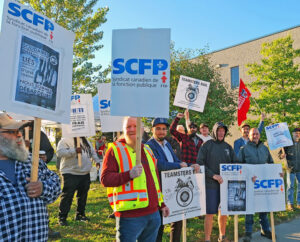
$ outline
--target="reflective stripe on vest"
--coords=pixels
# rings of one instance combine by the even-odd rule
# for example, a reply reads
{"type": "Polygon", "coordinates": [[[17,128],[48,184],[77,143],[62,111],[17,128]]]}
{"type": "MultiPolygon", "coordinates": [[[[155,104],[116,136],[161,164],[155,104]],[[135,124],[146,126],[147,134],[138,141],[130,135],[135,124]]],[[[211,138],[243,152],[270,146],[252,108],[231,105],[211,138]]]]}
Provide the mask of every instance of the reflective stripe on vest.
{"type": "MultiPolygon", "coordinates": [[[[135,178],[126,184],[118,187],[107,188],[107,193],[109,202],[114,211],[123,211],[141,208],[147,207],[149,204],[147,190],[147,185],[145,172],[143,171],[139,177],[135,178]]],[[[113,148],[115,156],[119,166],[119,172],[125,172],[131,169],[136,164],[135,154],[131,148],[120,142],[115,142],[109,146],[113,148]]],[[[153,156],[152,150],[148,147],[144,145],[144,151],[146,155],[149,166],[155,185],[157,192],[159,206],[163,202],[162,197],[156,172],[156,160],[153,156]]]]}

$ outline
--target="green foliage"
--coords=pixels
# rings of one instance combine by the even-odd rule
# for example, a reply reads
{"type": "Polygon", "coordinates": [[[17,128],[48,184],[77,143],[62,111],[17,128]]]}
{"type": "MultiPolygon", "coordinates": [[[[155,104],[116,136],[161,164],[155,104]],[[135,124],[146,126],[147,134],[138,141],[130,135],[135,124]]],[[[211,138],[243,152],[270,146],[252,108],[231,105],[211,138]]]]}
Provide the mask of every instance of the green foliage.
{"type": "MultiPolygon", "coordinates": [[[[248,64],[248,74],[257,79],[249,85],[252,91],[258,92],[258,97],[255,99],[261,109],[268,114],[267,122],[273,123],[282,122],[286,122],[291,126],[299,125],[300,109],[299,110],[300,102],[300,75],[299,64],[295,64],[295,58],[300,57],[300,49],[293,49],[293,40],[290,35],[286,37],[277,39],[269,43],[264,43],[263,42],[261,52],[262,57],[261,64],[257,63],[248,64]]],[[[260,112],[256,106],[252,105],[250,112],[257,114],[260,112]]]]}
{"type": "Polygon", "coordinates": [[[63,27],[74,32],[75,34],[75,40],[73,48],[73,92],[82,93],[90,93],[95,94],[97,91],[97,83],[105,81],[107,70],[103,72],[100,71],[102,65],[95,65],[90,61],[95,58],[94,53],[104,47],[99,42],[103,36],[103,32],[99,30],[99,26],[107,21],[105,17],[108,11],[108,7],[95,9],[95,6],[98,0],[70,0],[66,1],[62,0],[23,0],[20,2],[29,4],[37,11],[45,15],[63,27]]]}
{"type": "Polygon", "coordinates": [[[203,122],[207,123],[211,129],[215,122],[220,121],[224,122],[228,126],[232,125],[235,119],[236,102],[232,91],[225,88],[225,84],[221,81],[220,76],[213,67],[210,62],[209,58],[205,55],[206,51],[205,49],[193,51],[194,50],[175,50],[172,46],[171,51],[171,71],[170,104],[170,113],[171,119],[175,117],[177,112],[183,112],[185,111],[181,108],[173,106],[173,104],[180,75],[182,75],[210,82],[210,86],[204,112],[201,113],[190,110],[190,120],[199,124],[203,122]],[[197,58],[193,58],[194,56],[198,56],[197,58]]]}

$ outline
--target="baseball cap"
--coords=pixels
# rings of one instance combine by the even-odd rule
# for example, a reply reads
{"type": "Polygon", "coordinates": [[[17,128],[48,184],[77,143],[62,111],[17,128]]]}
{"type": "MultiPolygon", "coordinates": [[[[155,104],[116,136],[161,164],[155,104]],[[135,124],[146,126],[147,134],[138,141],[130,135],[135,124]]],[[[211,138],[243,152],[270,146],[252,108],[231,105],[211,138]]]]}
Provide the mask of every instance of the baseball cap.
{"type": "Polygon", "coordinates": [[[209,128],[209,126],[205,123],[201,123],[200,126],[200,128],[206,127],[209,128]]]}
{"type": "Polygon", "coordinates": [[[152,122],[152,127],[154,127],[159,124],[165,124],[168,128],[169,126],[169,124],[166,118],[155,118],[152,122]]]}
{"type": "Polygon", "coordinates": [[[6,113],[0,113],[0,128],[3,129],[9,129],[7,130],[14,129],[19,129],[29,125],[30,122],[26,121],[17,121],[8,116],[6,113]]]}
{"type": "Polygon", "coordinates": [[[190,128],[192,127],[197,128],[197,124],[195,122],[191,122],[189,125],[189,129],[190,128]]]}
{"type": "Polygon", "coordinates": [[[300,132],[300,128],[296,128],[291,132],[300,132]]]}
{"type": "Polygon", "coordinates": [[[242,128],[246,126],[248,126],[250,129],[250,125],[248,123],[244,122],[243,122],[240,127],[242,128]]]}

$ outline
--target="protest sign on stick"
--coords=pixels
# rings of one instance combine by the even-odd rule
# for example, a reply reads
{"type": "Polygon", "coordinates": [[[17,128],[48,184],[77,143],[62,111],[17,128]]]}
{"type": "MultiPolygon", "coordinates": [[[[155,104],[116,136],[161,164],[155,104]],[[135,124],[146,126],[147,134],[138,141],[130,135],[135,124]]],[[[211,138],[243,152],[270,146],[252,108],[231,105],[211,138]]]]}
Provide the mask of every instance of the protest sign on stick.
{"type": "Polygon", "coordinates": [[[162,192],[164,196],[164,201],[170,210],[170,215],[163,218],[163,224],[179,221],[185,219],[191,218],[202,215],[206,214],[205,184],[204,166],[200,166],[200,173],[194,173],[193,168],[183,168],[176,170],[163,171],[161,174],[162,182],[162,192]]]}
{"type": "MultiPolygon", "coordinates": [[[[95,129],[94,114],[92,102],[92,98],[91,94],[75,94],[71,96],[71,112],[70,116],[71,122],[70,124],[62,124],[62,135],[64,138],[69,137],[76,137],[77,143],[77,147],[75,148],[80,148],[81,141],[80,137],[91,136],[95,136],[95,129]]],[[[78,161],[78,165],[80,168],[82,164],[81,155],[80,153],[77,153],[78,161]]]]}
{"type": "Polygon", "coordinates": [[[141,131],[142,127],[142,122],[140,117],[137,118],[136,133],[136,165],[140,165],[141,163],[141,149],[142,133],[141,131]]]}
{"type": "Polygon", "coordinates": [[[183,76],[181,74],[177,89],[173,105],[176,106],[185,108],[193,110],[200,112],[203,112],[206,101],[209,88],[210,84],[209,82],[200,80],[194,78],[183,76]]]}
{"type": "Polygon", "coordinates": [[[293,145],[293,143],[288,127],[286,122],[282,123],[278,123],[265,127],[266,134],[270,150],[274,150],[275,149],[293,145]]]}
{"type": "Polygon", "coordinates": [[[234,242],[238,242],[238,215],[234,215],[234,242]]]}
{"type": "Polygon", "coordinates": [[[121,29],[119,30],[113,30],[112,37],[112,63],[111,86],[111,115],[116,116],[151,117],[160,117],[169,118],[169,98],[170,76],[170,29],[121,29]]]}
{"type": "MultiPolygon", "coordinates": [[[[26,140],[24,141],[30,142],[29,137],[29,127],[25,127],[24,129],[25,135],[24,139],[26,140]]],[[[26,149],[29,150],[29,146],[26,145],[26,149]]]]}
{"type": "Polygon", "coordinates": [[[39,118],[35,118],[34,125],[33,135],[33,139],[32,158],[32,164],[30,181],[32,182],[36,182],[38,180],[38,176],[39,158],[40,143],[41,125],[41,119],[39,118]]]}
{"type": "Polygon", "coordinates": [[[69,122],[69,95],[65,95],[71,93],[72,77],[73,42],[75,37],[74,33],[63,28],[45,16],[35,11],[29,6],[24,5],[12,0],[3,0],[3,6],[0,39],[0,71],[2,74],[1,82],[0,109],[19,114],[29,115],[33,117],[65,123],[69,122]]]}

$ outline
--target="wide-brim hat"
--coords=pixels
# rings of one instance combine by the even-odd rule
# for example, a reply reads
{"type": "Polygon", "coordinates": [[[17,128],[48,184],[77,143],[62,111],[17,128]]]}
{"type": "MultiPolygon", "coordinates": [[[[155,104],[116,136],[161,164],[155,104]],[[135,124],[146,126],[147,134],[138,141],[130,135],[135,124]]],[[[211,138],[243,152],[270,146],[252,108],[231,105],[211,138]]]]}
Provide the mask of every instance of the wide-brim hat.
{"type": "Polygon", "coordinates": [[[30,123],[30,121],[17,121],[8,116],[6,113],[0,113],[0,128],[2,129],[6,129],[10,130],[19,129],[28,126],[30,123]]]}

